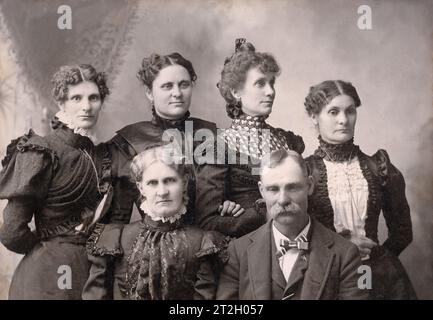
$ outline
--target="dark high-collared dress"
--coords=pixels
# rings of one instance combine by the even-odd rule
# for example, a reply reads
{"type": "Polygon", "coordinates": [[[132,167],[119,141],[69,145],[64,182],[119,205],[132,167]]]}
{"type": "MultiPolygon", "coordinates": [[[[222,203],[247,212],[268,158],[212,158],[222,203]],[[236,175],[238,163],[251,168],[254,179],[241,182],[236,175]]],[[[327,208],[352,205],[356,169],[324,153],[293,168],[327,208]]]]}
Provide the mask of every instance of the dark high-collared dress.
{"type": "Polygon", "coordinates": [[[83,290],[83,300],[122,300],[127,299],[134,300],[211,299],[215,298],[218,275],[218,270],[227,258],[225,248],[227,243],[224,237],[216,232],[204,231],[193,226],[185,225],[179,220],[172,222],[153,221],[149,216],[145,215],[142,221],[138,221],[130,224],[98,224],[90,238],[87,247],[89,258],[92,264],[89,278],[83,290]]]}
{"type": "Polygon", "coordinates": [[[75,230],[78,225],[92,218],[95,210],[109,187],[110,175],[110,158],[107,150],[104,146],[96,147],[89,138],[76,134],[57,120],[54,124],[54,131],[45,137],[38,136],[31,130],[25,135],[13,141],[7,148],[7,154],[2,162],[3,168],[0,174],[0,198],[9,200],[4,212],[4,223],[0,229],[0,239],[3,245],[12,251],[25,255],[15,270],[9,292],[9,299],[81,299],[81,292],[88,275],[89,265],[85,251],[86,233],[75,230]],[[35,230],[31,231],[28,225],[34,217],[35,230]]]}
{"type": "MultiPolygon", "coordinates": [[[[195,148],[202,142],[198,141],[193,141],[194,135],[199,129],[205,129],[215,135],[216,127],[215,123],[190,116],[189,112],[181,119],[175,121],[162,118],[153,110],[153,117],[151,121],[144,121],[135,123],[127,126],[118,131],[116,135],[107,143],[112,159],[113,196],[110,208],[101,221],[103,223],[129,223],[131,218],[134,202],[142,215],[144,215],[139,208],[140,193],[132,179],[130,173],[130,165],[133,158],[139,153],[153,146],[160,145],[166,130],[175,130],[179,133],[180,143],[185,143],[185,140],[192,147],[191,151],[194,152],[195,148]],[[189,132],[185,135],[185,128],[191,128],[189,132]]],[[[188,194],[190,200],[187,206],[189,214],[185,218],[186,224],[192,224],[194,219],[195,178],[193,172],[189,175],[188,194]]],[[[190,167],[191,171],[194,171],[195,161],[193,157],[193,163],[190,167]]]]}
{"type": "Polygon", "coordinates": [[[260,178],[258,169],[260,161],[266,153],[280,149],[293,150],[301,154],[305,148],[302,137],[294,134],[293,132],[273,127],[265,122],[266,117],[253,117],[243,114],[232,122],[230,128],[226,129],[223,134],[219,136],[214,151],[213,163],[207,162],[197,167],[197,177],[196,210],[195,218],[199,226],[207,230],[215,230],[232,237],[239,237],[256,229],[266,221],[265,217],[261,214],[256,205],[256,201],[261,199],[258,184],[260,178]],[[218,207],[226,200],[234,201],[246,210],[240,217],[227,216],[221,216],[218,211],[218,207]]]}
{"type": "MultiPolygon", "coordinates": [[[[374,155],[369,156],[362,152],[358,146],[353,144],[353,139],[343,144],[335,145],[327,143],[319,136],[320,147],[310,156],[306,160],[315,182],[315,187],[308,204],[309,213],[329,229],[339,232],[344,236],[350,232],[356,234],[355,228],[347,228],[343,231],[336,229],[336,225],[341,224],[341,218],[337,218],[330,196],[331,187],[326,163],[342,163],[347,165],[355,161],[359,163],[360,175],[357,179],[361,178],[366,181],[368,195],[364,209],[363,224],[355,223],[366,237],[378,243],[378,231],[379,217],[382,211],[388,230],[388,236],[384,243],[373,248],[368,260],[362,262],[371,267],[373,277],[371,295],[372,299],[415,299],[416,295],[406,271],[398,258],[399,254],[412,242],[412,226],[409,207],[405,193],[405,181],[402,174],[391,162],[387,152],[381,148],[374,155]]],[[[350,192],[356,199],[357,192],[355,179],[357,175],[352,172],[348,172],[346,177],[349,181],[350,192]]],[[[337,213],[345,219],[349,215],[351,210],[337,213]]],[[[334,201],[334,206],[340,205],[334,201]]]]}

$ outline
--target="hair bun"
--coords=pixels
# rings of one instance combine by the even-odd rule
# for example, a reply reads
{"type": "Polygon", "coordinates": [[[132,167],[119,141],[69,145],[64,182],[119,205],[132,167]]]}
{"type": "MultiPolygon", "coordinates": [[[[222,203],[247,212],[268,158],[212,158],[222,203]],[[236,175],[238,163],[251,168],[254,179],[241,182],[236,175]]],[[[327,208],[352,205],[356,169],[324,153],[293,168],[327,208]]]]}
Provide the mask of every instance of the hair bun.
{"type": "Polygon", "coordinates": [[[153,66],[156,62],[160,60],[160,56],[158,54],[154,53],[153,53],[148,57],[143,58],[142,63],[142,68],[143,70],[147,70],[153,66]]]}
{"type": "Polygon", "coordinates": [[[255,52],[255,47],[249,42],[247,42],[245,38],[239,38],[235,40],[235,53],[242,52],[255,52]]]}

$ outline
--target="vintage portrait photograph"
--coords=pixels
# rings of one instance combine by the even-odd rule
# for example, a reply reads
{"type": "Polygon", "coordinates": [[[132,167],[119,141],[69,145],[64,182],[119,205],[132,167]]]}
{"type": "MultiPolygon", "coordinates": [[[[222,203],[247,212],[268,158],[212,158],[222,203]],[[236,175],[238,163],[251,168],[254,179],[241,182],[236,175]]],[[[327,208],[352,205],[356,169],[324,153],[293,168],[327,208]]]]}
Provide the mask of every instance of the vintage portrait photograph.
{"type": "MultiPolygon", "coordinates": [[[[250,300],[234,311],[239,315],[261,315],[264,306],[251,301],[280,300],[433,300],[433,0],[0,0],[0,300],[211,300],[250,300]]],[[[186,309],[176,304],[170,307],[169,315],[231,314],[231,308],[206,310],[199,306],[186,309]]]]}

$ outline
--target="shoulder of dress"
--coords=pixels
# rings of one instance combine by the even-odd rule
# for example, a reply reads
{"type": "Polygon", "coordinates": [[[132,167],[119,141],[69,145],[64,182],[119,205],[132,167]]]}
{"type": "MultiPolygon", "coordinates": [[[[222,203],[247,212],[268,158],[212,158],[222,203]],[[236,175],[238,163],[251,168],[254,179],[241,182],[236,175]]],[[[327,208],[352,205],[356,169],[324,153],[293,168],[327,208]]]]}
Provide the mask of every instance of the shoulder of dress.
{"type": "Polygon", "coordinates": [[[203,128],[213,130],[211,131],[215,131],[217,127],[216,124],[216,123],[199,118],[193,117],[192,117],[187,120],[192,120],[195,128],[194,129],[194,130],[203,129],[203,128]]]}
{"type": "Polygon", "coordinates": [[[302,154],[303,153],[305,149],[305,145],[302,136],[296,134],[289,130],[285,130],[281,128],[275,128],[277,134],[283,137],[287,143],[290,149],[295,151],[300,154],[302,154]]]}
{"type": "Polygon", "coordinates": [[[385,184],[391,168],[391,164],[389,156],[386,150],[380,148],[377,152],[370,156],[366,154],[359,150],[359,160],[362,166],[363,162],[369,168],[372,173],[379,176],[383,180],[382,183],[385,184]]]}
{"type": "Polygon", "coordinates": [[[13,140],[11,142],[6,149],[6,155],[2,161],[2,166],[5,167],[9,164],[14,154],[18,152],[23,153],[30,151],[39,152],[44,153],[50,156],[52,161],[53,165],[56,166],[58,162],[58,157],[56,152],[49,141],[50,140],[48,137],[44,137],[37,135],[31,128],[28,133],[13,140]]]}
{"type": "Polygon", "coordinates": [[[128,135],[139,129],[145,128],[152,125],[151,121],[141,121],[139,122],[133,123],[125,126],[117,131],[116,132],[117,134],[122,136],[127,135],[128,135]]]}
{"type": "Polygon", "coordinates": [[[86,246],[87,253],[94,256],[110,256],[117,257],[123,255],[123,251],[120,244],[120,239],[125,225],[119,224],[103,224],[97,223],[87,241],[86,246]]]}

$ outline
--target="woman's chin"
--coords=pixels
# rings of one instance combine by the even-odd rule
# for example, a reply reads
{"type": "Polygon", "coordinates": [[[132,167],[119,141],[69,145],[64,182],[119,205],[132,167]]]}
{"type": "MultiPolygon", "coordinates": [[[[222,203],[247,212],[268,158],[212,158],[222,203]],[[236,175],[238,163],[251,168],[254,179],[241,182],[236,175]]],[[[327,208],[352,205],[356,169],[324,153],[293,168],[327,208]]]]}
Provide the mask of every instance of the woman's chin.
{"type": "Polygon", "coordinates": [[[77,123],[76,126],[78,128],[86,130],[90,130],[94,127],[96,123],[89,121],[81,121],[77,123]]]}
{"type": "Polygon", "coordinates": [[[323,139],[327,142],[333,144],[342,144],[347,142],[353,138],[353,134],[349,133],[340,133],[338,134],[333,136],[332,139],[323,139]]]}

